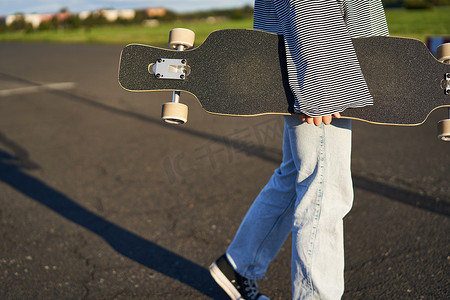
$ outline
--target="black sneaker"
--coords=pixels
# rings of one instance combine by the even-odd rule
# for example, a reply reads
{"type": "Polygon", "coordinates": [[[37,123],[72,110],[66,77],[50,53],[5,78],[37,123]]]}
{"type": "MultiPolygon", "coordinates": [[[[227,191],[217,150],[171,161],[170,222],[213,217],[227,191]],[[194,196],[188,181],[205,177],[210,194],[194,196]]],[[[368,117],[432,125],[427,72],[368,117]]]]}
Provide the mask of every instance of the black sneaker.
{"type": "Polygon", "coordinates": [[[233,268],[224,254],[218,259],[210,266],[210,273],[214,279],[225,292],[229,295],[231,299],[236,300],[271,300],[260,293],[259,293],[256,282],[257,281],[248,279],[238,274],[233,268]]]}

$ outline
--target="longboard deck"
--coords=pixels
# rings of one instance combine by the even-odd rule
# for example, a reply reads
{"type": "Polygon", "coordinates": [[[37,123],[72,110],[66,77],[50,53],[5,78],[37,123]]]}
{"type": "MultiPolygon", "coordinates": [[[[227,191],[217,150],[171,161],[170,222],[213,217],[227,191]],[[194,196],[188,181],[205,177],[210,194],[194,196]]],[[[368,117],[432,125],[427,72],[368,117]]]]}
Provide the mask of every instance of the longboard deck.
{"type": "MultiPolygon", "coordinates": [[[[130,91],[172,91],[177,90],[189,92],[195,96],[205,111],[215,114],[237,116],[253,116],[269,114],[293,114],[294,98],[288,85],[283,36],[255,30],[231,30],[214,31],[199,47],[186,51],[177,51],[149,46],[133,44],[126,47],[122,52],[119,73],[119,81],[123,88],[130,91]],[[184,80],[162,80],[149,73],[148,65],[160,58],[185,58],[191,69],[191,74],[184,80]]],[[[441,86],[445,73],[450,73],[450,66],[437,61],[422,42],[411,39],[388,37],[353,38],[354,44],[362,70],[376,105],[362,108],[348,109],[343,113],[344,117],[365,121],[377,124],[418,125],[424,122],[430,113],[437,108],[450,106],[450,95],[445,95],[441,86]]]]}

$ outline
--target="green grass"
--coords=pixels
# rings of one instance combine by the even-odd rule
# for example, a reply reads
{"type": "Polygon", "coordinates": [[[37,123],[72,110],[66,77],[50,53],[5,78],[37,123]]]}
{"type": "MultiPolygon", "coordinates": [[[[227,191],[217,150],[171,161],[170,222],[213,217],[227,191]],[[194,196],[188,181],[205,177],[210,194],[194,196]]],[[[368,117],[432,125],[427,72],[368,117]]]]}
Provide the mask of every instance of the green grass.
{"type": "Polygon", "coordinates": [[[173,28],[178,27],[188,28],[192,30],[196,33],[196,44],[201,44],[210,32],[216,30],[230,28],[252,28],[252,19],[246,19],[235,21],[224,21],[215,23],[199,22],[185,22],[163,23],[156,27],[150,27],[134,25],[135,26],[118,26],[96,27],[88,30],[84,29],[70,30],[46,31],[38,31],[30,33],[17,32],[0,34],[0,41],[33,41],[54,42],[77,43],[81,42],[94,43],[114,43],[118,44],[139,43],[157,45],[163,45],[167,44],[169,31],[173,28]]]}
{"type": "MultiPolygon", "coordinates": [[[[200,22],[186,22],[164,23],[156,27],[134,26],[120,26],[98,27],[88,30],[84,29],[72,30],[44,31],[38,31],[30,33],[18,32],[0,34],[0,41],[25,41],[48,42],[83,43],[114,43],[119,44],[138,43],[158,45],[166,45],[168,38],[168,32],[175,27],[182,27],[191,29],[196,32],[196,44],[200,45],[211,31],[228,28],[252,28],[252,19],[246,19],[235,21],[225,21],[214,23],[200,22]]],[[[420,40],[425,41],[426,37],[432,35],[450,35],[450,7],[440,7],[435,9],[423,10],[411,10],[397,9],[387,10],[386,14],[391,35],[415,38],[420,40]]]]}
{"type": "Polygon", "coordinates": [[[425,41],[427,36],[437,35],[440,36],[450,36],[450,7],[440,7],[427,10],[415,10],[393,9],[386,11],[386,16],[391,37],[392,36],[410,37],[425,41]]]}

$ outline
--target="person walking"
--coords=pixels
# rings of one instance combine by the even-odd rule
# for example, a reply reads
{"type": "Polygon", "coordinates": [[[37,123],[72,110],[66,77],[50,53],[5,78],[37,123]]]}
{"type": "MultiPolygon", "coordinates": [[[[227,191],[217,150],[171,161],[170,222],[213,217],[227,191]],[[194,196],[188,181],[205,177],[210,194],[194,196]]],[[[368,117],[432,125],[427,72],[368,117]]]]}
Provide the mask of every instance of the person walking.
{"type": "Polygon", "coordinates": [[[290,233],[292,232],[292,254],[291,265],[292,299],[340,299],[344,291],[344,255],[343,218],[350,211],[353,200],[353,189],[350,166],[351,160],[351,120],[339,118],[344,109],[373,105],[373,101],[361,71],[351,38],[389,34],[381,0],[255,0],[254,29],[284,35],[289,83],[295,98],[295,110],[298,114],[284,117],[283,156],[282,162],[250,207],[226,253],[211,264],[210,271],[214,279],[232,299],[262,300],[270,299],[259,292],[256,281],[264,276],[270,262],[274,259],[290,233]]]}

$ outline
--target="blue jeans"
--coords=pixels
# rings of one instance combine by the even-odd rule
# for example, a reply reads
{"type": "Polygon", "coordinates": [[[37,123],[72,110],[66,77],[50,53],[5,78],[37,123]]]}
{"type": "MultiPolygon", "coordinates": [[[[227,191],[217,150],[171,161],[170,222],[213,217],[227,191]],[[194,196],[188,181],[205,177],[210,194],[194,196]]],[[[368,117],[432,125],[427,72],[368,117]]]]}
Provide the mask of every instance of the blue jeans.
{"type": "Polygon", "coordinates": [[[296,116],[286,116],[285,121],[283,148],[283,161],[255,200],[246,215],[226,253],[238,273],[250,279],[258,279],[264,276],[269,264],[275,257],[291,231],[292,233],[292,299],[340,299],[344,290],[344,257],[343,218],[351,208],[353,200],[353,189],[350,166],[351,160],[351,121],[344,119],[334,119],[331,125],[317,127],[303,122],[296,116]]]}

